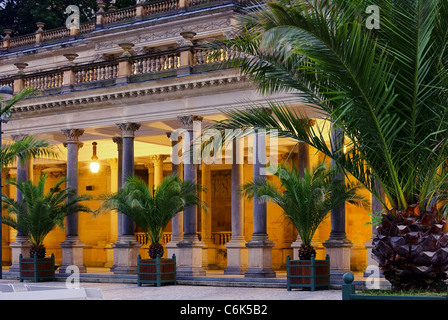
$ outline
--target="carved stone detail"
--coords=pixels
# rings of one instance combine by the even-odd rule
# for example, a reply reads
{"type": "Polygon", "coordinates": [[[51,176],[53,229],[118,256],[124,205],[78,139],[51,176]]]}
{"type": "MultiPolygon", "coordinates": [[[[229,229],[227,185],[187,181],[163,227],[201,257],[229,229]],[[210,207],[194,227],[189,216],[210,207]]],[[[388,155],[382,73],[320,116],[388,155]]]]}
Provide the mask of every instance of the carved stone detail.
{"type": "Polygon", "coordinates": [[[14,139],[12,140],[16,142],[21,140],[29,136],[28,134],[18,134],[16,135],[12,135],[11,138],[14,139]]]}
{"type": "Polygon", "coordinates": [[[163,161],[167,159],[168,157],[168,155],[153,155],[152,157],[151,155],[151,160],[154,161],[163,161]]]}
{"type": "Polygon", "coordinates": [[[179,123],[180,122],[181,122],[186,130],[192,130],[193,128],[193,123],[196,121],[201,121],[202,123],[203,117],[199,116],[191,115],[189,116],[178,116],[179,123]]]}
{"type": "Polygon", "coordinates": [[[120,129],[122,133],[122,138],[131,137],[132,139],[135,135],[135,131],[137,131],[141,126],[141,124],[129,122],[127,123],[120,123],[116,124],[119,130],[120,129]]]}
{"type": "Polygon", "coordinates": [[[117,137],[119,136],[115,137],[112,138],[113,142],[117,144],[118,146],[118,147],[123,144],[123,140],[122,137],[117,137]]]}
{"type": "Polygon", "coordinates": [[[74,143],[79,141],[79,137],[83,135],[84,131],[83,129],[65,129],[61,130],[62,134],[67,138],[66,142],[69,143],[74,143]]]}

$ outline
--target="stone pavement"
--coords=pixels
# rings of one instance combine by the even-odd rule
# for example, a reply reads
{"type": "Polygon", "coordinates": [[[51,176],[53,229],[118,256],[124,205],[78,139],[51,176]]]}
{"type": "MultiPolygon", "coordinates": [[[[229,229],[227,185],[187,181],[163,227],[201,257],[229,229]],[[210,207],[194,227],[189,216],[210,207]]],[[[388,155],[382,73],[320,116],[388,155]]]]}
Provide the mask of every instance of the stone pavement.
{"type": "MultiPolygon", "coordinates": [[[[170,300],[225,300],[229,301],[242,300],[312,300],[341,300],[341,290],[331,290],[307,291],[296,289],[291,291],[281,288],[256,288],[234,287],[197,286],[183,285],[169,285],[158,287],[147,285],[139,287],[135,284],[117,283],[97,283],[81,282],[79,287],[92,288],[101,288],[105,299],[108,300],[161,300],[165,301],[170,300]]],[[[0,283],[12,283],[17,291],[25,290],[24,284],[29,282],[20,282],[16,280],[1,279],[0,283]]],[[[55,282],[40,282],[38,285],[66,287],[64,282],[57,281],[55,282]]]]}

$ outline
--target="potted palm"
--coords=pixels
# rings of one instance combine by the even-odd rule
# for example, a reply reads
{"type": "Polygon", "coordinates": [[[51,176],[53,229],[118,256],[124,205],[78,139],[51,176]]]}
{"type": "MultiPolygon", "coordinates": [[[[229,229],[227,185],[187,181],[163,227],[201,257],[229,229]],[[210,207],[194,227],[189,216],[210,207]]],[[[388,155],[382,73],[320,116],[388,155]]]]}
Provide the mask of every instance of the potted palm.
{"type": "Polygon", "coordinates": [[[270,201],[281,207],[286,218],[297,230],[302,242],[298,252],[299,260],[291,260],[287,257],[287,287],[289,291],[293,287],[308,287],[312,290],[318,287],[329,287],[330,266],[328,257],[324,260],[315,260],[316,252],[312,244],[313,237],[318,227],[332,209],[346,202],[367,207],[368,203],[357,191],[361,188],[361,184],[348,182],[346,184],[336,183],[334,177],[337,170],[328,170],[322,162],[309,172],[306,168],[301,176],[295,166],[290,169],[281,165],[275,175],[280,181],[281,187],[279,188],[266,179],[260,177],[248,183],[243,186],[243,194],[251,198],[255,196],[261,201],[270,201]]]}
{"type": "Polygon", "coordinates": [[[383,205],[384,211],[372,251],[386,279],[390,281],[394,288],[407,290],[413,288],[429,289],[444,288],[448,267],[448,235],[443,231],[446,224],[444,210],[439,210],[446,190],[448,147],[448,124],[446,120],[447,82],[448,6],[446,1],[409,0],[404,6],[401,1],[313,0],[275,0],[255,8],[242,24],[241,33],[221,46],[232,52],[229,62],[256,83],[262,93],[290,92],[298,98],[298,103],[306,104],[316,113],[331,121],[335,130],[330,130],[330,135],[337,137],[336,130],[346,137],[347,153],[340,152],[344,143],[327,144],[330,139],[320,122],[309,127],[306,113],[275,102],[270,102],[270,113],[264,106],[251,106],[246,109],[223,111],[229,118],[214,125],[216,129],[263,128],[269,132],[275,129],[278,135],[305,142],[326,155],[352,175],[383,205]],[[365,13],[372,8],[381,13],[375,17],[365,13]],[[379,28],[367,27],[374,18],[379,28]],[[376,180],[381,188],[375,187],[376,180]]]}
{"type": "Polygon", "coordinates": [[[103,203],[99,210],[101,211],[110,210],[116,210],[122,214],[129,216],[147,236],[151,243],[149,247],[148,252],[150,259],[142,259],[139,255],[138,264],[138,284],[147,283],[154,283],[158,285],[162,283],[176,282],[176,265],[175,256],[168,259],[161,259],[164,253],[163,245],[160,243],[164,231],[170,220],[174,217],[186,207],[194,205],[202,205],[199,196],[198,190],[199,186],[188,180],[183,182],[177,175],[173,174],[164,178],[160,185],[150,190],[144,181],[137,177],[129,177],[127,181],[121,189],[116,193],[108,195],[102,197],[103,203]]]}
{"type": "Polygon", "coordinates": [[[61,178],[46,194],[44,190],[46,179],[46,173],[40,177],[37,184],[33,185],[31,181],[15,182],[10,180],[8,183],[15,186],[23,194],[23,200],[18,202],[4,194],[2,196],[3,208],[7,210],[8,215],[2,218],[2,223],[11,227],[21,232],[31,242],[30,257],[21,257],[20,262],[20,280],[29,279],[36,281],[43,280],[50,280],[54,279],[54,254],[50,258],[46,257],[46,248],[44,244],[45,237],[57,226],[64,229],[64,218],[76,212],[92,212],[89,208],[77,202],[91,199],[85,195],[77,196],[76,191],[71,188],[63,188],[62,186],[67,180],[67,178],[61,178]]]}

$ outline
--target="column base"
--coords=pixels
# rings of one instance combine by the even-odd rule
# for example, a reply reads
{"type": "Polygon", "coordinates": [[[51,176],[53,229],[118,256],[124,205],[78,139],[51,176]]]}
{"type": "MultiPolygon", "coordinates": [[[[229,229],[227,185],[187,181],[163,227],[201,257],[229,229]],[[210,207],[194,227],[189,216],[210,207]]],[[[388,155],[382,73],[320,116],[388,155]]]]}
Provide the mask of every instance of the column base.
{"type": "Polygon", "coordinates": [[[379,268],[378,262],[372,257],[372,250],[374,247],[372,243],[372,240],[369,240],[365,245],[367,257],[366,261],[367,267],[363,274],[365,276],[363,277],[368,277],[372,275],[372,273],[371,268],[374,267],[378,268],[379,277],[384,278],[384,276],[380,269],[379,268]]]}
{"type": "Polygon", "coordinates": [[[78,237],[67,237],[65,241],[59,245],[62,247],[62,264],[58,272],[62,274],[66,273],[70,273],[72,272],[67,272],[67,268],[73,266],[78,267],[80,273],[86,273],[86,268],[83,261],[83,249],[85,245],[80,241],[78,237]]]}
{"type": "Polygon", "coordinates": [[[114,264],[111,268],[111,271],[115,274],[137,274],[138,269],[137,264],[139,249],[142,245],[137,241],[136,241],[134,236],[122,236],[116,243],[112,245],[113,250],[114,254],[114,264]]]}
{"type": "Polygon", "coordinates": [[[330,258],[330,283],[342,283],[342,278],[343,274],[350,271],[350,250],[353,245],[349,240],[345,238],[346,239],[330,239],[323,243],[323,245],[326,249],[326,254],[328,254],[330,258]]]}
{"type": "Polygon", "coordinates": [[[180,242],[176,244],[179,249],[179,255],[177,271],[177,276],[205,276],[206,272],[202,266],[202,252],[204,244],[198,240],[196,235],[190,237],[184,234],[184,239],[180,242]]]}
{"type": "Polygon", "coordinates": [[[248,268],[248,248],[246,247],[246,243],[243,237],[237,238],[233,237],[228,243],[224,244],[227,249],[227,266],[224,271],[224,274],[231,275],[243,275],[248,268]]]}
{"type": "Polygon", "coordinates": [[[179,249],[176,244],[182,240],[179,236],[179,238],[175,238],[173,237],[170,242],[168,242],[165,246],[165,247],[167,250],[167,257],[172,257],[173,253],[177,257],[176,261],[178,264],[179,250],[179,249]]]}
{"type": "Polygon", "coordinates": [[[21,253],[24,257],[29,257],[32,244],[30,242],[27,238],[22,236],[18,236],[14,242],[10,244],[11,250],[11,256],[12,260],[11,263],[12,263],[9,269],[9,272],[20,272],[19,257],[21,253]]]}
{"type": "Polygon", "coordinates": [[[267,235],[254,235],[251,240],[245,245],[248,249],[248,268],[244,275],[245,277],[250,278],[275,278],[276,274],[272,268],[272,248],[275,244],[268,240],[267,235]]]}

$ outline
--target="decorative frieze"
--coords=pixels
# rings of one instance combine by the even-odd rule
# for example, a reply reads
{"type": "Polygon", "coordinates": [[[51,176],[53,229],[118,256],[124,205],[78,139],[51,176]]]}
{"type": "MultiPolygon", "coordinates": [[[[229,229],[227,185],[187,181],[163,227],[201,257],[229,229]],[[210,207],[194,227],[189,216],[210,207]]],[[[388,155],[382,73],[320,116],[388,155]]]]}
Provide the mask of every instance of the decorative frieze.
{"type": "Polygon", "coordinates": [[[50,109],[70,107],[95,103],[120,100],[124,99],[157,95],[165,93],[173,93],[188,90],[215,87],[225,85],[248,82],[245,77],[239,75],[235,76],[229,76],[217,79],[212,79],[193,81],[185,83],[172,84],[163,86],[141,89],[134,89],[130,88],[128,91],[118,92],[113,92],[101,93],[94,96],[72,98],[67,100],[58,99],[59,100],[15,106],[13,109],[13,113],[20,113],[44,110],[50,109]]]}

